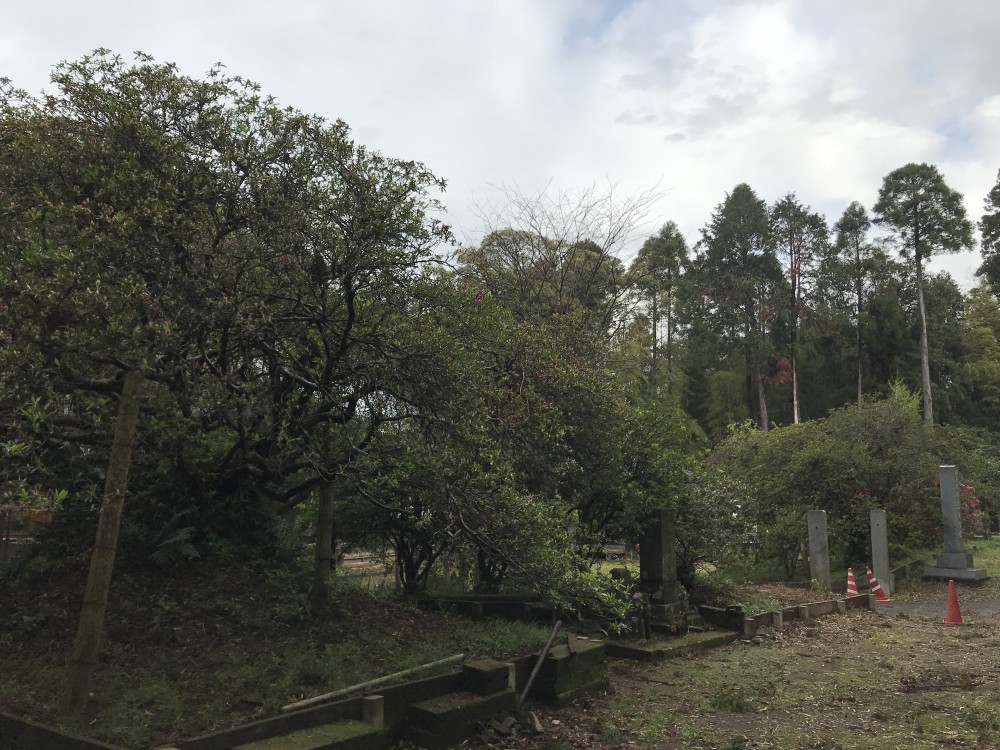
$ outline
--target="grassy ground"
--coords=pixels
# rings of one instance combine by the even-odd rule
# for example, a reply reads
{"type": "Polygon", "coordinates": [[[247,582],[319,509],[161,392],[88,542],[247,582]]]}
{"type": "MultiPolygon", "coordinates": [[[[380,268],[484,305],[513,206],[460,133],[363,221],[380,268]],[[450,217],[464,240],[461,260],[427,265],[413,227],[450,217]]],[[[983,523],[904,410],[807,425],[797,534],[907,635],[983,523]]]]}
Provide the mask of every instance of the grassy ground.
{"type": "MultiPolygon", "coordinates": [[[[384,587],[384,572],[339,577],[331,618],[313,623],[306,610],[308,575],[294,566],[264,566],[220,571],[194,567],[164,583],[163,577],[133,575],[116,578],[90,715],[83,722],[66,722],[59,715],[68,652],[79,611],[85,573],[14,587],[0,581],[3,624],[0,635],[0,708],[137,749],[274,714],[285,703],[457,653],[498,658],[528,651],[544,641],[548,628],[503,622],[477,622],[418,611],[402,603],[375,599],[365,586],[384,587]]],[[[922,608],[894,616],[860,612],[804,623],[696,657],[651,666],[611,660],[612,690],[557,711],[541,712],[547,734],[540,738],[507,740],[494,746],[530,750],[649,748],[708,750],[807,748],[842,750],[877,748],[1000,747],[1000,577],[959,593],[969,624],[960,628],[942,625],[947,585],[913,581],[893,596],[901,604],[922,608]]],[[[755,610],[822,598],[806,587],[738,586],[734,595],[755,610]]],[[[1000,541],[974,542],[976,564],[1000,575],[1000,541]]]]}
{"type": "MultiPolygon", "coordinates": [[[[959,747],[996,749],[1000,744],[1000,580],[992,579],[974,588],[960,587],[959,597],[967,623],[960,627],[943,625],[948,586],[943,582],[913,582],[893,597],[932,614],[895,616],[861,611],[794,624],[783,631],[766,630],[752,643],[738,643],[701,655],[651,666],[612,660],[612,690],[562,710],[543,714],[546,737],[509,741],[496,747],[540,750],[651,748],[695,750],[769,750],[784,749],[859,750],[921,750],[959,747]]],[[[1000,575],[1000,541],[974,543],[977,563],[1000,575]]]]}
{"type": "Polygon", "coordinates": [[[260,566],[256,569],[204,570],[194,567],[169,580],[154,575],[120,575],[114,581],[93,700],[84,721],[67,721],[59,713],[67,671],[66,663],[79,614],[85,575],[82,571],[47,582],[14,585],[0,581],[3,625],[0,631],[0,709],[136,749],[280,713],[280,705],[459,653],[475,658],[512,656],[538,647],[547,637],[548,627],[497,621],[474,622],[441,614],[424,613],[399,601],[378,601],[353,578],[338,577],[334,610],[327,620],[316,624],[307,612],[309,573],[292,566],[260,566]]]}

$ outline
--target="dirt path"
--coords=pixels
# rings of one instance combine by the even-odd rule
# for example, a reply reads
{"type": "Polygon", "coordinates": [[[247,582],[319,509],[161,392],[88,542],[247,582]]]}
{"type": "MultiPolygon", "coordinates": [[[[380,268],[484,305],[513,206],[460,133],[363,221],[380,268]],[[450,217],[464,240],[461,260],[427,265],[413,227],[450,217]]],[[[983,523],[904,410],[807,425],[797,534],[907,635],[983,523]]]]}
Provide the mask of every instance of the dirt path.
{"type": "Polygon", "coordinates": [[[999,748],[1000,742],[1000,601],[995,590],[959,589],[965,626],[947,626],[942,623],[947,599],[945,583],[920,584],[874,612],[860,612],[795,623],[781,632],[765,631],[752,643],[737,643],[703,655],[649,666],[614,659],[610,665],[612,690],[567,708],[540,714],[546,736],[493,742],[493,747],[545,750],[596,748],[638,748],[738,750],[784,748],[856,749],[999,748]]]}

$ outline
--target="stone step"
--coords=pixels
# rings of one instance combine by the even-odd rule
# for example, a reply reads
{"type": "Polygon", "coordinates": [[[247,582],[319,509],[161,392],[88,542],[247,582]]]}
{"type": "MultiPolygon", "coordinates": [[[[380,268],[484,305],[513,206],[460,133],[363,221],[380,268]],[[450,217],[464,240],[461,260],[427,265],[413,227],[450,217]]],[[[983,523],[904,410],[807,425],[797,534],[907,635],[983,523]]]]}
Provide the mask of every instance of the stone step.
{"type": "Polygon", "coordinates": [[[738,637],[738,633],[725,631],[712,631],[703,633],[695,633],[674,637],[657,636],[646,641],[634,642],[606,642],[606,651],[610,656],[643,660],[655,660],[678,657],[735,641],[738,637]]]}
{"type": "Polygon", "coordinates": [[[604,642],[578,640],[575,644],[575,651],[571,651],[566,644],[553,646],[541,666],[531,690],[530,698],[554,706],[564,705],[585,693],[603,688],[608,684],[604,642]]]}
{"type": "Polygon", "coordinates": [[[514,690],[505,690],[497,693],[482,695],[465,691],[452,693],[412,704],[407,710],[407,735],[419,744],[432,750],[449,747],[476,733],[478,724],[499,713],[515,709],[517,698],[514,690]]]}
{"type": "Polygon", "coordinates": [[[326,724],[236,746],[233,750],[379,750],[386,744],[382,733],[373,725],[359,721],[345,721],[326,724]]]}

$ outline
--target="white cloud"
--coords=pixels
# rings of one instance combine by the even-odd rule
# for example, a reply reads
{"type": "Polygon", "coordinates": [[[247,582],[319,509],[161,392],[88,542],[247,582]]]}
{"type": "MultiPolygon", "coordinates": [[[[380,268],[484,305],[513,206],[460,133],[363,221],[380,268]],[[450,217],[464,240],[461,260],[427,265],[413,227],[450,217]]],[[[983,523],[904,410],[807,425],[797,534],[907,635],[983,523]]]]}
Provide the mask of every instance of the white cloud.
{"type": "MultiPolygon", "coordinates": [[[[1000,166],[1000,101],[994,77],[1000,66],[1000,4],[966,0],[946,5],[932,0],[885,0],[879,3],[847,2],[690,0],[666,3],[655,0],[423,0],[301,0],[287,3],[178,0],[170,4],[117,0],[96,4],[6,0],[0,37],[0,72],[25,88],[39,90],[53,64],[104,45],[124,54],[140,48],[197,76],[216,61],[258,82],[284,104],[349,122],[359,140],[390,155],[421,160],[450,182],[446,202],[457,222],[472,229],[468,205],[494,183],[516,183],[528,191],[552,181],[564,187],[608,180],[633,190],[659,182],[666,194],[647,224],[650,232],[667,219],[676,220],[692,242],[713,208],[738,182],[747,182],[770,202],[791,191],[834,221],[852,199],[872,206],[883,175],[907,161],[937,163],[952,186],[965,193],[970,214],[975,220],[1000,166]]],[[[979,258],[969,255],[941,260],[968,287],[979,258]]]]}

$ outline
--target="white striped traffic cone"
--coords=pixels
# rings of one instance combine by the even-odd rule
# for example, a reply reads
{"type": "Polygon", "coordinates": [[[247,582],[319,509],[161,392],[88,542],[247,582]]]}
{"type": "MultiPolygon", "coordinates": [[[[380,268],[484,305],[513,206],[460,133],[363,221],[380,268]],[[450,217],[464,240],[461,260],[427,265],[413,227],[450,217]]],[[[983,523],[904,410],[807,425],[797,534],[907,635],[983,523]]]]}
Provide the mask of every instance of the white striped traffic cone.
{"type": "Polygon", "coordinates": [[[869,578],[870,592],[874,595],[877,602],[886,602],[891,601],[890,598],[881,587],[877,579],[869,566],[866,566],[867,573],[869,578]]]}
{"type": "Polygon", "coordinates": [[[858,596],[858,592],[854,574],[852,568],[848,568],[847,575],[847,583],[846,596],[849,598],[858,596]]]}

